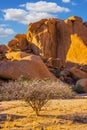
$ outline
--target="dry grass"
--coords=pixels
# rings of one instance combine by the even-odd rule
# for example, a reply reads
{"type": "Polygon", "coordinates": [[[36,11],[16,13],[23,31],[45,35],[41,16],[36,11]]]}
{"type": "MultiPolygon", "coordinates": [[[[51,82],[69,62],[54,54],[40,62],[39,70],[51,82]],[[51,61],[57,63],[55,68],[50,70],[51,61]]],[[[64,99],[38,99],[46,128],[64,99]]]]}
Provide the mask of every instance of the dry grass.
{"type": "MultiPolygon", "coordinates": [[[[80,130],[86,130],[87,128],[87,104],[87,99],[82,99],[84,98],[76,97],[79,99],[72,99],[74,95],[70,86],[59,81],[55,82],[51,82],[49,81],[45,82],[43,81],[25,82],[15,82],[11,81],[11,82],[4,84],[1,88],[1,93],[2,99],[13,100],[11,101],[4,101],[0,102],[0,129],[5,130],[80,130]],[[41,94],[40,96],[40,92],[38,96],[37,93],[36,93],[34,98],[36,102],[39,97],[45,97],[42,94],[46,94],[48,95],[50,91],[51,97],[52,98],[48,98],[48,102],[43,106],[41,112],[40,111],[40,116],[36,116],[35,111],[30,107],[28,102],[26,103],[27,102],[17,100],[17,99],[21,99],[19,95],[20,90],[21,91],[25,92],[25,96],[30,96],[27,98],[29,99],[33,99],[29,97],[32,97],[32,93],[30,93],[30,92],[34,92],[31,90],[40,90],[41,94]],[[29,94],[28,92],[28,88],[29,90],[29,94]],[[33,88],[33,89],[30,88],[34,87],[33,88]],[[35,86],[36,88],[36,89],[34,88],[35,86]],[[56,93],[57,95],[57,96],[55,95],[56,93]],[[26,90],[27,90],[27,91],[23,91],[26,90]],[[25,90],[24,88],[25,86],[25,90]],[[66,101],[65,99],[66,97],[66,101]]],[[[40,99],[44,99],[42,98],[40,98],[40,99]]]]}
{"type": "Polygon", "coordinates": [[[14,100],[20,100],[20,99],[27,102],[32,108],[35,111],[36,115],[40,115],[40,112],[43,106],[51,99],[70,99],[75,97],[75,93],[72,91],[71,87],[66,84],[65,84],[59,80],[55,81],[45,80],[27,80],[27,81],[22,80],[19,80],[15,81],[10,81],[6,83],[2,83],[4,84],[0,87],[1,96],[1,100],[7,100],[5,101],[14,100]]]}
{"type": "Polygon", "coordinates": [[[50,100],[43,108],[41,112],[41,116],[37,117],[31,108],[25,102],[19,101],[15,101],[1,102],[0,105],[0,110],[1,108],[0,115],[0,128],[3,130],[39,130],[80,130],[86,130],[87,128],[87,99],[74,99],[70,100],[69,99],[65,100],[50,100]]]}

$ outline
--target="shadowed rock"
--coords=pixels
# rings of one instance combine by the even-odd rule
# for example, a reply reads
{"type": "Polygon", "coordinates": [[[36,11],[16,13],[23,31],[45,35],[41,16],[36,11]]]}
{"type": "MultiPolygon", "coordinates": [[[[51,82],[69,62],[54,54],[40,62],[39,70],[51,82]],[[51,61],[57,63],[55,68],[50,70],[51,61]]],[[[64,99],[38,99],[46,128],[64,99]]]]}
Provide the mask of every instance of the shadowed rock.
{"type": "Polygon", "coordinates": [[[8,42],[8,46],[10,51],[19,51],[17,50],[25,51],[30,49],[30,43],[27,41],[26,36],[25,34],[17,34],[14,38],[14,39],[8,42]]]}
{"type": "Polygon", "coordinates": [[[87,93],[87,78],[85,79],[81,79],[77,81],[76,86],[81,86],[83,90],[83,91],[87,93]]]}

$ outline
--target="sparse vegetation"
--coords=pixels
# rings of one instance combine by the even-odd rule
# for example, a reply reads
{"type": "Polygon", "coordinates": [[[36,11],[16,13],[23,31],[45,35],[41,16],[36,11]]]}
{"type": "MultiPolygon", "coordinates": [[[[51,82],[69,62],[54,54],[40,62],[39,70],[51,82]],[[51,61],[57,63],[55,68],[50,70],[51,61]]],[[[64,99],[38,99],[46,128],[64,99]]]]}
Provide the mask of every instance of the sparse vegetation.
{"type": "Polygon", "coordinates": [[[29,107],[27,103],[22,101],[10,101],[0,102],[0,129],[6,130],[10,129],[11,130],[17,130],[21,129],[26,130],[62,130],[62,129],[65,130],[86,130],[87,128],[87,98],[83,99],[79,97],[79,99],[75,99],[69,100],[70,99],[64,100],[51,100],[42,108],[41,115],[43,116],[35,116],[34,110],[33,112],[31,108],[32,107],[29,107]]]}
{"type": "Polygon", "coordinates": [[[31,106],[36,113],[36,115],[39,115],[39,111],[40,112],[42,107],[49,101],[47,100],[54,99],[65,99],[72,98],[76,95],[75,94],[70,87],[66,84],[65,84],[58,80],[58,81],[42,80],[35,80],[31,81],[25,80],[27,81],[21,80],[17,80],[19,81],[9,81],[8,83],[4,83],[1,88],[2,98],[2,100],[13,100],[17,99],[20,100],[18,99],[24,100],[31,106]]]}

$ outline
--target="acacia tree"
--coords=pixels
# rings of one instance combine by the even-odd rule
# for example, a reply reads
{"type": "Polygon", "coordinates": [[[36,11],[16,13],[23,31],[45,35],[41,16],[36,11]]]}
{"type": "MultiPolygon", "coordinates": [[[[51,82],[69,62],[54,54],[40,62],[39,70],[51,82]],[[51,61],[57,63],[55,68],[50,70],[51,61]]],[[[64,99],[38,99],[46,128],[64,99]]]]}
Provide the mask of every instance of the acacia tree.
{"type": "Polygon", "coordinates": [[[40,112],[42,107],[51,99],[59,99],[72,98],[76,95],[75,94],[70,87],[66,84],[65,84],[58,80],[58,81],[43,80],[39,80],[25,81],[19,80],[21,81],[11,81],[7,83],[4,83],[0,89],[2,94],[2,99],[5,100],[16,100],[14,99],[18,100],[16,99],[24,100],[29,104],[36,113],[36,115],[39,115],[39,111],[40,112]]]}

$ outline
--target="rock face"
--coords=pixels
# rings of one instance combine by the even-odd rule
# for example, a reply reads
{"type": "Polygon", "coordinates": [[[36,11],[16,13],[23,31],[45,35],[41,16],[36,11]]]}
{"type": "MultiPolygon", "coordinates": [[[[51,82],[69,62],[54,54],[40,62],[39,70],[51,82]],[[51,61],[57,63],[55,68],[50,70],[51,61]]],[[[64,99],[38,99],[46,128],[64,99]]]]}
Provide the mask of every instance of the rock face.
{"type": "Polygon", "coordinates": [[[29,53],[23,52],[19,51],[21,52],[9,52],[5,54],[6,58],[9,60],[20,60],[25,57],[31,55],[29,53]]]}
{"type": "Polygon", "coordinates": [[[86,92],[87,94],[87,77],[86,79],[82,79],[78,80],[76,84],[77,86],[81,86],[83,88],[84,92],[86,92]]]}
{"type": "Polygon", "coordinates": [[[63,65],[60,59],[58,58],[49,58],[47,62],[47,66],[55,69],[60,70],[63,66],[63,65]]]}
{"type": "Polygon", "coordinates": [[[0,54],[3,54],[7,52],[8,51],[8,47],[7,46],[3,44],[4,45],[0,45],[0,54]]]}
{"type": "Polygon", "coordinates": [[[84,65],[80,66],[80,70],[81,70],[87,73],[87,65],[82,66],[84,65]]]}
{"type": "Polygon", "coordinates": [[[87,78],[87,22],[83,23],[82,19],[78,17],[74,16],[71,17],[65,20],[62,20],[55,18],[44,19],[39,21],[35,23],[33,23],[28,26],[28,30],[26,34],[18,34],[12,39],[14,40],[9,41],[7,46],[5,45],[0,45],[0,78],[15,79],[19,78],[21,76],[28,78],[42,78],[40,79],[46,78],[55,79],[55,75],[54,77],[49,71],[50,70],[54,73],[64,81],[67,81],[67,83],[73,83],[74,80],[76,84],[77,79],[82,79],[87,78]],[[75,65],[81,66],[79,67],[81,68],[75,68],[77,67],[70,68],[75,65]],[[45,63],[47,64],[45,66],[44,62],[45,63]],[[49,70],[46,68],[49,67],[49,70]],[[75,80],[72,79],[76,78],[75,79],[75,80]]]}
{"type": "Polygon", "coordinates": [[[3,44],[4,45],[0,45],[0,60],[4,60],[5,58],[5,53],[7,53],[8,49],[8,47],[7,46],[3,44]]]}
{"type": "Polygon", "coordinates": [[[28,41],[32,42],[33,44],[33,50],[36,54],[47,57],[48,58],[52,57],[55,58],[60,58],[64,64],[66,62],[71,62],[81,64],[87,64],[87,28],[86,23],[83,23],[81,18],[74,16],[69,18],[68,19],[63,21],[64,20],[55,19],[57,18],[44,19],[38,22],[30,24],[28,28],[27,35],[26,33],[28,41]]]}
{"type": "Polygon", "coordinates": [[[87,73],[75,67],[72,67],[70,70],[71,74],[75,77],[79,79],[82,79],[87,78],[87,73]]]}
{"type": "Polygon", "coordinates": [[[52,18],[54,19],[45,19],[35,23],[29,25],[28,31],[27,34],[27,39],[33,43],[34,43],[36,47],[37,45],[37,54],[44,56],[48,58],[53,57],[53,58],[57,58],[57,57],[63,60],[64,61],[66,57],[66,53],[68,49],[68,46],[66,46],[66,41],[68,45],[70,42],[69,32],[68,32],[67,28],[68,28],[66,24],[65,25],[64,21],[56,19],[52,18]],[[66,38],[65,36],[66,34],[66,38]]]}
{"type": "Polygon", "coordinates": [[[21,60],[8,61],[4,61],[0,63],[0,78],[9,79],[17,79],[21,77],[32,79],[33,78],[42,79],[46,78],[54,80],[57,78],[51,73],[50,73],[48,69],[43,62],[39,56],[31,55],[30,56],[26,56],[20,59],[21,60]]]}
{"type": "Polygon", "coordinates": [[[17,34],[14,38],[14,39],[8,42],[8,46],[10,51],[16,51],[20,50],[21,51],[25,51],[30,49],[30,43],[27,41],[26,36],[25,34],[17,34]]]}

